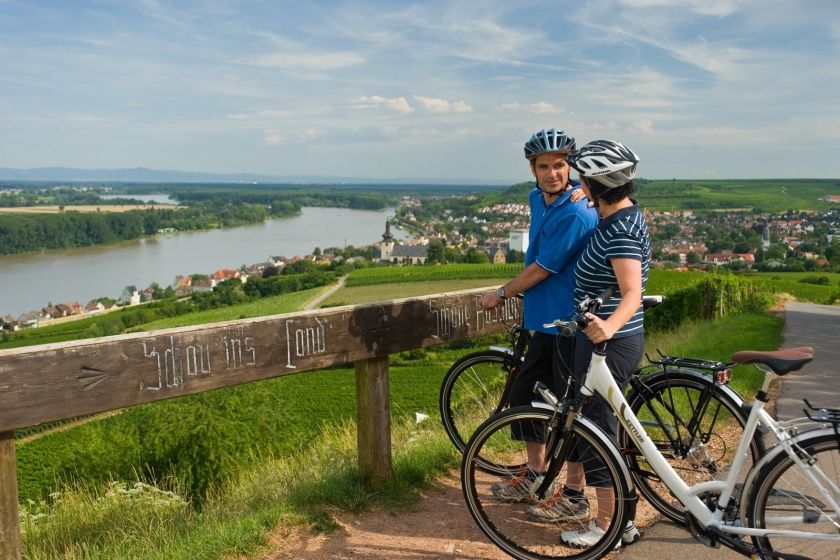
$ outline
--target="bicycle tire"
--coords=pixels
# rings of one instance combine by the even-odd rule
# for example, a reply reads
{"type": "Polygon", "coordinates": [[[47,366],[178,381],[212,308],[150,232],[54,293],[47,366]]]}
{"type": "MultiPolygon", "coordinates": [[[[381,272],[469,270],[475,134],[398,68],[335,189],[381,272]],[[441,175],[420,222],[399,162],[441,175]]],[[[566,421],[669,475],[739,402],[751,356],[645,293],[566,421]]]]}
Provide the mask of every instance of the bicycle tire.
{"type": "MultiPolygon", "coordinates": [[[[454,363],[444,377],[439,394],[439,407],[442,421],[447,435],[459,451],[463,453],[469,439],[478,426],[503,408],[498,405],[505,399],[508,388],[512,354],[501,350],[489,349],[468,354],[454,363]]],[[[506,465],[495,465],[489,462],[481,462],[481,468],[493,473],[503,474],[516,466],[506,465]]]]}
{"type": "MultiPolygon", "coordinates": [[[[840,538],[838,513],[825,503],[825,498],[807,475],[787,453],[780,453],[763,466],[751,490],[747,513],[748,527],[767,528],[824,533],[832,540],[824,540],[817,538],[787,538],[781,535],[753,537],[753,545],[766,557],[783,557],[787,555],[798,555],[816,560],[835,559],[840,555],[840,538]]],[[[827,488],[836,502],[840,502],[840,438],[834,433],[810,435],[806,434],[796,442],[797,453],[802,457],[809,455],[818,469],[828,480],[827,488]]]]}
{"type": "MultiPolygon", "coordinates": [[[[508,409],[484,422],[472,436],[464,453],[461,466],[461,482],[466,503],[472,517],[486,536],[507,554],[519,560],[550,560],[563,559],[584,560],[602,557],[614,549],[635,506],[635,494],[631,489],[627,468],[618,452],[603,433],[586,419],[577,417],[571,427],[571,437],[582,444],[584,462],[598,466],[613,494],[606,499],[614,509],[609,524],[602,537],[587,548],[574,548],[560,541],[561,532],[586,528],[590,519],[589,512],[577,519],[546,523],[534,521],[526,515],[526,503],[499,500],[493,493],[492,486],[494,482],[504,483],[508,478],[486,473],[479,466],[480,458],[487,457],[498,463],[515,462],[498,456],[526,455],[523,442],[511,440],[510,432],[514,425],[539,425],[547,430],[549,450],[556,441],[559,419],[553,410],[524,406],[508,409]]],[[[598,503],[595,488],[585,487],[584,492],[588,499],[594,519],[598,503]]],[[[560,492],[565,480],[565,467],[555,480],[553,491],[560,492]]],[[[532,483],[529,490],[532,494],[540,484],[532,483]]],[[[521,474],[511,470],[506,477],[512,477],[521,474]]]]}
{"type": "MultiPolygon", "coordinates": [[[[669,369],[662,372],[636,378],[634,387],[627,395],[628,404],[662,454],[688,486],[725,476],[744,431],[747,415],[737,394],[718,385],[707,375],[699,371],[684,369],[669,369]],[[712,392],[695,428],[691,429],[688,423],[697,406],[702,391],[710,387],[712,392]]],[[[685,508],[670,491],[636,448],[630,435],[619,426],[618,441],[636,486],[645,499],[658,511],[670,520],[680,524],[686,524],[685,508]]],[[[750,445],[751,455],[745,463],[742,473],[746,473],[763,453],[763,446],[758,431],[750,445]]]]}

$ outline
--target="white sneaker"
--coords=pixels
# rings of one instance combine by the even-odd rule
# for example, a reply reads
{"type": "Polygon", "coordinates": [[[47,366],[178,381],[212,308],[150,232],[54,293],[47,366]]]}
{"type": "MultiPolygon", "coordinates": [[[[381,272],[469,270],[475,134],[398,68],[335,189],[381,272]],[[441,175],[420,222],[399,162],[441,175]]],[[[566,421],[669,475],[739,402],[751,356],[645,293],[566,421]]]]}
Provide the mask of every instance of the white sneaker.
{"type": "MultiPolygon", "coordinates": [[[[598,526],[593,519],[589,524],[586,531],[582,533],[577,531],[565,531],[561,533],[560,538],[561,542],[577,548],[586,548],[595,545],[599,540],[603,538],[605,531],[598,526]]],[[[623,544],[628,545],[634,543],[640,539],[640,533],[632,521],[627,523],[621,539],[617,542],[614,548],[618,548],[623,544]]]]}
{"type": "Polygon", "coordinates": [[[626,526],[621,539],[621,544],[626,546],[634,543],[640,540],[641,536],[640,532],[635,525],[633,521],[629,521],[626,526]]]}

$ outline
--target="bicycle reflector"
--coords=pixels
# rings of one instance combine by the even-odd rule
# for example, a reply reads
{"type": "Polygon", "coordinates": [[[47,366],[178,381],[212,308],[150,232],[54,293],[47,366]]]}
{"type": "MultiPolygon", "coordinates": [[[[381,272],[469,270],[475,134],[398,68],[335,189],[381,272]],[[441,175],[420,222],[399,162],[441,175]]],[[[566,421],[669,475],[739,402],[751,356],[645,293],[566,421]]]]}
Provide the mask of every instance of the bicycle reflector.
{"type": "Polygon", "coordinates": [[[715,382],[720,385],[725,384],[730,381],[732,375],[730,369],[722,369],[724,370],[719,370],[715,372],[715,382]]]}

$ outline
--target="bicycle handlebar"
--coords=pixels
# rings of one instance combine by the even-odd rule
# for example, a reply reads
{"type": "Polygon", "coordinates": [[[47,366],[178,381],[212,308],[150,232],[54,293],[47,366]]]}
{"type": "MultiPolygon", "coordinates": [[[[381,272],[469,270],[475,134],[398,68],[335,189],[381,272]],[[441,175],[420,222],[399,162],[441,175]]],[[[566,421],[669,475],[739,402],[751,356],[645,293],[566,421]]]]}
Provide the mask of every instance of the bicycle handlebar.
{"type": "Polygon", "coordinates": [[[576,330],[583,329],[588,325],[591,320],[586,315],[586,313],[594,313],[606,301],[614,295],[615,289],[610,287],[594,298],[586,298],[577,305],[574,318],[568,321],[556,320],[554,322],[543,324],[544,328],[557,328],[561,329],[561,334],[566,337],[572,337],[576,330]]]}
{"type": "MultiPolygon", "coordinates": [[[[575,331],[581,329],[585,329],[591,320],[586,316],[586,312],[595,313],[602,304],[614,295],[615,289],[611,287],[604,291],[595,298],[586,298],[577,305],[574,318],[568,321],[558,320],[543,325],[544,328],[559,328],[562,335],[566,337],[573,336],[575,331]]],[[[653,295],[642,297],[642,306],[644,310],[655,307],[663,302],[665,297],[661,295],[653,295]]]]}

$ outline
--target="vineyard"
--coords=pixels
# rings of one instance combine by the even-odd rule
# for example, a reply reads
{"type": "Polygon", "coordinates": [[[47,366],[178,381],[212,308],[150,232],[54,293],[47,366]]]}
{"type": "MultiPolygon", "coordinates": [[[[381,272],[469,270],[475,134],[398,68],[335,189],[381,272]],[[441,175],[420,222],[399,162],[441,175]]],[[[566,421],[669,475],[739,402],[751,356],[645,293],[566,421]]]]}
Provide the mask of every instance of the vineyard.
{"type": "Polygon", "coordinates": [[[393,267],[382,267],[357,270],[350,274],[345,285],[349,287],[407,282],[420,282],[493,278],[510,279],[522,270],[522,265],[518,263],[511,264],[460,264],[438,265],[421,265],[393,267]]]}

